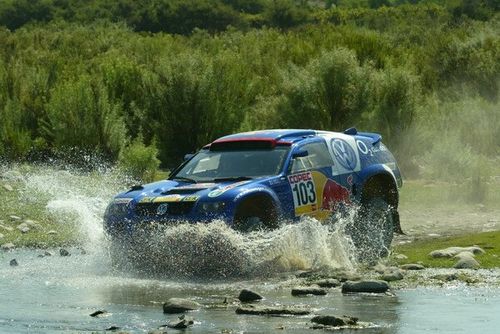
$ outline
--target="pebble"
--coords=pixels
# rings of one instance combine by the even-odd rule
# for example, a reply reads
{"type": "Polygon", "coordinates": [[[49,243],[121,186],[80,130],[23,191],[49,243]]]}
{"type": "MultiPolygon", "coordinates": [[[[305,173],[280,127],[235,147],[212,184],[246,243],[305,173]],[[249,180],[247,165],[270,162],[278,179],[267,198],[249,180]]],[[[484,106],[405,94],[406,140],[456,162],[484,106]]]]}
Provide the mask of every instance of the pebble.
{"type": "Polygon", "coordinates": [[[250,305],[243,307],[238,307],[235,312],[238,314],[261,315],[307,315],[311,313],[311,311],[301,308],[287,307],[283,306],[281,307],[269,306],[265,306],[250,305]]]}
{"type": "Polygon", "coordinates": [[[187,299],[177,298],[170,298],[167,302],[163,304],[163,312],[167,314],[183,313],[183,312],[196,310],[200,308],[200,304],[196,302],[187,299]]]}
{"type": "Polygon", "coordinates": [[[0,228],[10,232],[13,231],[13,228],[9,226],[7,226],[0,224],[0,228]]]}
{"type": "Polygon", "coordinates": [[[394,259],[402,261],[405,260],[409,259],[408,258],[406,255],[402,254],[398,254],[394,256],[394,259]]]}
{"type": "Polygon", "coordinates": [[[432,251],[429,255],[430,256],[434,258],[449,258],[453,257],[462,252],[469,252],[475,255],[484,254],[485,252],[483,249],[477,246],[473,246],[469,247],[451,247],[444,249],[432,251]]]}
{"type": "Polygon", "coordinates": [[[51,230],[46,233],[48,235],[54,235],[58,234],[58,232],[54,230],[51,230]]]}
{"type": "Polygon", "coordinates": [[[404,276],[401,270],[397,269],[394,270],[385,272],[381,275],[381,279],[388,282],[396,281],[401,280],[405,277],[404,276]]]}
{"type": "Polygon", "coordinates": [[[12,243],[7,243],[2,245],[1,244],[1,249],[5,251],[7,251],[11,250],[15,248],[15,245],[12,243]]]}
{"type": "Polygon", "coordinates": [[[22,223],[17,226],[17,229],[23,233],[26,233],[31,230],[30,229],[26,223],[22,223]]]}
{"type": "Polygon", "coordinates": [[[469,252],[462,252],[458,254],[453,258],[459,259],[458,260],[453,267],[456,269],[476,269],[480,268],[480,266],[479,262],[475,259],[473,254],[469,252]]]}
{"type": "Polygon", "coordinates": [[[295,287],[297,288],[293,288],[291,292],[292,296],[296,296],[315,295],[326,295],[327,291],[324,289],[317,287],[295,287]]]}
{"type": "Polygon", "coordinates": [[[423,270],[426,268],[423,265],[419,264],[403,264],[405,265],[401,265],[400,268],[406,270],[423,270]]]}
{"type": "Polygon", "coordinates": [[[242,302],[251,302],[263,299],[264,298],[260,295],[252,291],[247,289],[242,289],[238,297],[238,299],[242,302]]]}
{"type": "Polygon", "coordinates": [[[361,293],[359,292],[368,293],[383,293],[389,290],[390,287],[386,281],[378,280],[366,280],[364,281],[349,281],[345,282],[342,286],[342,293],[361,293]]]}
{"type": "Polygon", "coordinates": [[[18,221],[22,220],[22,218],[18,216],[14,215],[10,215],[9,218],[14,221],[18,221]]]}
{"type": "Polygon", "coordinates": [[[4,184],[3,187],[4,189],[10,192],[12,192],[14,190],[12,186],[8,184],[4,184]]]}
{"type": "Polygon", "coordinates": [[[25,219],[27,220],[24,220],[24,223],[29,227],[35,229],[40,229],[43,227],[37,222],[29,219],[25,219]]]}
{"type": "Polygon", "coordinates": [[[113,331],[121,329],[120,327],[116,326],[112,325],[114,326],[111,326],[105,329],[107,331],[113,331]]]}
{"type": "Polygon", "coordinates": [[[356,325],[358,321],[358,318],[354,317],[346,316],[342,316],[340,317],[336,316],[322,315],[312,317],[311,322],[322,325],[335,327],[339,327],[352,325],[356,325]]]}
{"type": "Polygon", "coordinates": [[[0,235],[0,239],[4,238],[4,236],[1,232],[0,235]]]}
{"type": "Polygon", "coordinates": [[[16,259],[12,259],[9,264],[11,265],[9,266],[18,266],[18,263],[16,259]]]}
{"type": "Polygon", "coordinates": [[[66,249],[62,248],[61,248],[59,252],[60,254],[60,256],[70,256],[71,254],[66,249]]]}

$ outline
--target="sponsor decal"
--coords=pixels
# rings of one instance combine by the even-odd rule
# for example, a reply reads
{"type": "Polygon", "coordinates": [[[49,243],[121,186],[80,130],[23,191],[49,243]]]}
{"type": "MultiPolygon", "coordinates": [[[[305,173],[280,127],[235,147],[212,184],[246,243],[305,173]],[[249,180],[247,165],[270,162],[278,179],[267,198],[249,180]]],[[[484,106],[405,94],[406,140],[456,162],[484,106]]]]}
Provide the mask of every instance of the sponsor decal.
{"type": "Polygon", "coordinates": [[[234,188],[245,184],[250,182],[252,181],[241,181],[223,187],[212,191],[208,194],[209,198],[210,196],[211,198],[220,196],[220,195],[229,190],[234,188]]]}
{"type": "Polygon", "coordinates": [[[157,209],[156,214],[159,215],[163,215],[167,213],[168,209],[168,204],[166,203],[162,203],[164,204],[160,204],[157,209]]]}
{"type": "Polygon", "coordinates": [[[177,194],[173,194],[171,195],[163,196],[154,198],[152,202],[157,203],[173,202],[177,202],[181,201],[184,197],[184,196],[177,194]]]}
{"type": "Polygon", "coordinates": [[[353,184],[353,176],[351,175],[350,174],[347,178],[347,183],[352,186],[353,184]]]}
{"type": "Polygon", "coordinates": [[[356,154],[354,150],[348,142],[342,139],[337,138],[332,140],[332,148],[336,159],[341,166],[348,170],[354,170],[357,166],[357,158],[356,154]]]}
{"type": "Polygon", "coordinates": [[[191,184],[178,187],[174,188],[177,189],[187,190],[194,189],[204,189],[211,188],[217,185],[215,184],[217,183],[199,183],[195,184],[191,184]]]}
{"type": "Polygon", "coordinates": [[[366,155],[370,153],[369,149],[368,148],[364,142],[360,140],[357,140],[356,143],[357,146],[359,151],[363,154],[366,155]]]}
{"type": "Polygon", "coordinates": [[[132,198],[117,198],[112,201],[116,204],[128,204],[131,200],[132,202],[132,198]]]}
{"type": "Polygon", "coordinates": [[[288,176],[288,180],[290,184],[292,191],[293,198],[296,215],[298,215],[313,211],[315,211],[317,204],[317,199],[316,188],[313,177],[311,172],[304,172],[306,173],[295,174],[288,176]]]}
{"type": "Polygon", "coordinates": [[[186,196],[181,200],[184,202],[193,202],[197,201],[200,197],[201,196],[193,195],[189,195],[191,196],[186,196]]]}

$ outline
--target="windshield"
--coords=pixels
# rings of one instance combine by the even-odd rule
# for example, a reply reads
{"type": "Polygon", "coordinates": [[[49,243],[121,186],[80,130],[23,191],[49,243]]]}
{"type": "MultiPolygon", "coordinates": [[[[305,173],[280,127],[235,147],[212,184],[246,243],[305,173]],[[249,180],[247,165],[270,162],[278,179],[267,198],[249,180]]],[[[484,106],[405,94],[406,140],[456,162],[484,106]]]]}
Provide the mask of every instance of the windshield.
{"type": "Polygon", "coordinates": [[[249,178],[253,178],[276,175],[280,173],[290,147],[278,147],[274,149],[256,150],[244,150],[216,151],[202,150],[197,154],[170,179],[182,179],[197,182],[218,181],[249,178]]]}

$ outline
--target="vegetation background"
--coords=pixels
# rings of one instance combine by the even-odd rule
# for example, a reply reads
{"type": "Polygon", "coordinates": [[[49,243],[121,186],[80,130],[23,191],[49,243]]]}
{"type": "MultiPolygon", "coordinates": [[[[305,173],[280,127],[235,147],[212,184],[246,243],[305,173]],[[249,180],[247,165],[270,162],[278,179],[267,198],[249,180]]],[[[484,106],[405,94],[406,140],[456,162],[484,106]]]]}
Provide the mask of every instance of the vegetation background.
{"type": "Polygon", "coordinates": [[[75,164],[91,164],[94,156],[119,166],[146,181],[152,179],[158,166],[168,169],[179,163],[185,153],[192,152],[219,136],[239,131],[284,127],[311,128],[339,131],[351,126],[382,133],[388,146],[395,152],[405,176],[468,183],[472,198],[484,196],[484,187],[498,175],[500,157],[500,2],[496,0],[170,0],[0,0],[0,161],[46,161],[61,157],[75,164]]]}

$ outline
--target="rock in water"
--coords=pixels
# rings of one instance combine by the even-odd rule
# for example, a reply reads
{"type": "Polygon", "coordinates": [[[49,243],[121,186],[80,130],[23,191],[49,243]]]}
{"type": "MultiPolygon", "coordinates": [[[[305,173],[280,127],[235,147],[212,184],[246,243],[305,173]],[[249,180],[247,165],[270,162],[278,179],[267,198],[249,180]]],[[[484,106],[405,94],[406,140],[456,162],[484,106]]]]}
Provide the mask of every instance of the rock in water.
{"type": "Polygon", "coordinates": [[[317,285],[322,288],[334,288],[338,286],[340,286],[340,281],[336,279],[323,279],[315,281],[314,280],[313,284],[317,285]]]}
{"type": "Polygon", "coordinates": [[[264,298],[260,295],[252,291],[247,289],[242,289],[238,297],[238,299],[242,302],[251,302],[263,299],[264,298]]]}
{"type": "Polygon", "coordinates": [[[187,317],[183,315],[182,316],[178,318],[180,319],[174,321],[170,321],[167,325],[167,327],[175,329],[185,329],[189,326],[192,326],[194,323],[194,319],[191,317],[187,317]]]}
{"type": "Polygon", "coordinates": [[[5,251],[7,251],[11,250],[15,248],[15,245],[12,243],[7,243],[2,245],[1,244],[1,249],[5,251]]]}
{"type": "Polygon", "coordinates": [[[111,326],[107,328],[106,327],[106,331],[115,331],[120,329],[120,327],[116,326],[112,325],[114,326],[111,326]]]}
{"type": "Polygon", "coordinates": [[[10,266],[18,266],[18,263],[16,259],[12,259],[10,262],[10,266]]]}
{"type": "Polygon", "coordinates": [[[401,270],[397,269],[394,269],[383,273],[381,277],[382,280],[385,281],[390,282],[394,281],[401,280],[405,277],[404,276],[401,270]]]}
{"type": "Polygon", "coordinates": [[[261,315],[306,315],[311,313],[311,311],[305,309],[299,308],[288,307],[282,306],[284,307],[263,306],[250,305],[243,307],[238,307],[235,312],[238,314],[261,315]]]}
{"type": "Polygon", "coordinates": [[[297,288],[293,288],[291,292],[292,296],[296,296],[313,295],[325,295],[327,294],[326,290],[323,289],[318,287],[295,287],[297,288]]]}
{"type": "Polygon", "coordinates": [[[66,250],[67,249],[61,248],[59,252],[60,254],[60,256],[68,256],[72,255],[66,250]]]}
{"type": "Polygon", "coordinates": [[[167,302],[163,304],[163,312],[167,314],[183,313],[183,312],[196,310],[200,308],[200,304],[190,300],[179,298],[170,298],[167,302]]]}
{"type": "Polygon", "coordinates": [[[90,314],[91,317],[105,317],[109,315],[109,313],[105,310],[100,310],[96,311],[90,314]]]}
{"type": "Polygon", "coordinates": [[[383,293],[389,290],[389,286],[386,281],[378,280],[367,280],[363,281],[349,281],[345,282],[342,286],[342,293],[383,293]]]}
{"type": "Polygon", "coordinates": [[[326,326],[339,327],[352,325],[356,325],[358,320],[359,319],[355,317],[345,316],[340,317],[334,316],[327,316],[319,315],[321,316],[312,317],[311,322],[326,326]]]}

